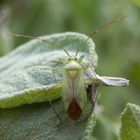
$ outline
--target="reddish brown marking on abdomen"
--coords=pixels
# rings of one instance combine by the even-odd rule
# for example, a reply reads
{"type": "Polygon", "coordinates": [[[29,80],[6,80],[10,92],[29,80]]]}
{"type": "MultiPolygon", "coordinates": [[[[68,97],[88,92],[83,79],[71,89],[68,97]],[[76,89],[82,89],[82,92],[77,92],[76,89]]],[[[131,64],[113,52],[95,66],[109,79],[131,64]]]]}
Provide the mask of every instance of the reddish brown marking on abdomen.
{"type": "Polygon", "coordinates": [[[73,98],[70,104],[69,105],[67,112],[68,116],[73,120],[75,121],[79,119],[81,115],[82,111],[79,105],[75,99],[73,98]]]}

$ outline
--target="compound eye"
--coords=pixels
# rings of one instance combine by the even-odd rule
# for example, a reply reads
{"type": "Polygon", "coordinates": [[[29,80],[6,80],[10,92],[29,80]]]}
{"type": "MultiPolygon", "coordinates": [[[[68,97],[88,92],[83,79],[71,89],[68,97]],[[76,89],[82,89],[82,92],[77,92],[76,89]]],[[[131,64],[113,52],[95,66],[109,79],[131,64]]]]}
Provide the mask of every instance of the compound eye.
{"type": "Polygon", "coordinates": [[[79,59],[76,58],[73,60],[77,61],[79,59]]]}

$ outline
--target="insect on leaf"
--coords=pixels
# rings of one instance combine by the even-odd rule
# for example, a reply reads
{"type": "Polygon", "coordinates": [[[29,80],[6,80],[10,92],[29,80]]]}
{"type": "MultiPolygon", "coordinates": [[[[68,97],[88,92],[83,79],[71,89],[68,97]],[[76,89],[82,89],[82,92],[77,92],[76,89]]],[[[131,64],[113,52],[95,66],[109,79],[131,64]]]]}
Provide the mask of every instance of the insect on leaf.
{"type": "MultiPolygon", "coordinates": [[[[24,104],[28,104],[36,102],[42,102],[50,100],[55,100],[61,96],[62,87],[61,83],[56,82],[58,81],[62,81],[62,77],[58,74],[54,76],[52,70],[62,69],[63,65],[60,64],[60,60],[66,61],[67,57],[63,49],[66,49],[72,54],[87,37],[83,34],[67,32],[68,33],[64,33],[47,36],[41,37],[41,39],[48,40],[47,42],[43,42],[37,39],[34,39],[18,47],[17,49],[5,56],[0,58],[0,108],[9,108],[17,106],[24,104]]],[[[92,62],[92,66],[96,68],[97,62],[97,55],[95,51],[95,46],[92,40],[87,41],[87,47],[82,50],[79,54],[85,56],[83,63],[92,62]]]]}

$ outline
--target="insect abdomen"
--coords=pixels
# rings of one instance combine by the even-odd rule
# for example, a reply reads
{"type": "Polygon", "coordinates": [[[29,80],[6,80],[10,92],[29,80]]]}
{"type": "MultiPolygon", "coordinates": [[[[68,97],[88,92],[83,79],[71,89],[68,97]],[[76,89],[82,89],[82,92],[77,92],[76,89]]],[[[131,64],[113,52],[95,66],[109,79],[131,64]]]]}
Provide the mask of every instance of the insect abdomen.
{"type": "Polygon", "coordinates": [[[81,115],[82,111],[82,110],[79,105],[75,99],[74,97],[68,107],[67,113],[70,118],[75,121],[79,119],[81,115]]]}

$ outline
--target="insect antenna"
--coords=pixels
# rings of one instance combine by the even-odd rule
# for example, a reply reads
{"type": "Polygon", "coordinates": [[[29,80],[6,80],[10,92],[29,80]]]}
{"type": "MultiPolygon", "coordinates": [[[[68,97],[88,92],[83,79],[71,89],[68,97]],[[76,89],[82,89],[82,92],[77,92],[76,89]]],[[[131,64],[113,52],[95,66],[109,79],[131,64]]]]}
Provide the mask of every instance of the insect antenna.
{"type": "Polygon", "coordinates": [[[86,39],[85,40],[77,50],[75,55],[77,56],[78,52],[86,45],[87,41],[91,38],[97,33],[101,31],[107,27],[111,25],[120,21],[129,16],[130,15],[125,15],[120,17],[119,17],[105,24],[89,35],[90,36],[86,39]]]}
{"type": "Polygon", "coordinates": [[[33,39],[37,39],[43,42],[49,42],[50,43],[48,40],[42,39],[38,37],[31,36],[27,35],[23,35],[14,33],[7,33],[7,35],[10,35],[18,37],[27,38],[33,39]]]}
{"type": "Polygon", "coordinates": [[[65,53],[70,57],[70,55],[66,49],[64,49],[65,53]]]}

